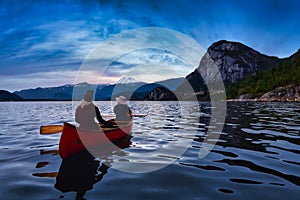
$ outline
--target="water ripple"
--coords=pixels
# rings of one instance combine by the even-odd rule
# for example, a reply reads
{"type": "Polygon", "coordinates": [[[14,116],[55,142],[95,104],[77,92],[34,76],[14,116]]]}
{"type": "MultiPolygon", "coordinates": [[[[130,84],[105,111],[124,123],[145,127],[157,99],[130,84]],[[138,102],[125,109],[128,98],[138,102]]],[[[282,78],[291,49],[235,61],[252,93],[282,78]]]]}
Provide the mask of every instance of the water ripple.
{"type": "MultiPolygon", "coordinates": [[[[300,112],[299,103],[269,103],[247,102],[228,102],[227,115],[223,130],[213,149],[205,158],[199,159],[198,154],[201,149],[209,127],[211,107],[209,103],[184,102],[180,105],[176,102],[129,102],[134,113],[144,113],[148,115],[144,118],[134,118],[133,134],[132,143],[130,147],[99,158],[103,162],[107,162],[114,166],[135,167],[142,163],[146,170],[152,166],[166,164],[165,168],[149,173],[128,173],[109,170],[101,182],[97,183],[88,194],[91,199],[141,199],[147,194],[152,199],[254,199],[259,197],[271,199],[280,199],[284,198],[299,199],[300,175],[299,171],[300,161],[300,112]],[[179,155],[175,152],[178,148],[182,148],[187,144],[186,151],[179,155]],[[164,149],[163,153],[157,151],[164,149]]],[[[53,187],[56,173],[59,169],[61,162],[58,152],[59,134],[49,135],[39,135],[39,125],[60,124],[66,121],[72,122],[74,118],[71,102],[30,102],[18,103],[8,102],[0,104],[1,127],[0,132],[0,182],[2,186],[0,194],[8,199],[15,199],[21,196],[27,199],[57,199],[61,194],[53,187]],[[13,114],[18,110],[18,115],[13,114]]],[[[111,113],[111,102],[96,102],[102,113],[111,113]]],[[[64,194],[66,199],[73,199],[72,195],[64,194]]]]}

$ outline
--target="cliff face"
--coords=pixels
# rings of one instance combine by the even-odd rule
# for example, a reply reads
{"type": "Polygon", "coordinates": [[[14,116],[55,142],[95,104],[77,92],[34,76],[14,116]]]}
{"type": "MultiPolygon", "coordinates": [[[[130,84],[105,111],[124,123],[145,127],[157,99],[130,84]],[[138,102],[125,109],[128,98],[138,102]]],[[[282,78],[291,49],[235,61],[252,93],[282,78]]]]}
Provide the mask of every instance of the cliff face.
{"type": "MultiPolygon", "coordinates": [[[[201,60],[199,66],[193,72],[186,76],[186,82],[177,88],[177,93],[181,93],[186,100],[193,94],[197,94],[201,91],[204,95],[199,99],[208,99],[209,94],[207,93],[208,89],[206,84],[211,84],[206,81],[212,81],[213,85],[215,80],[217,81],[216,74],[220,73],[221,77],[219,82],[223,82],[225,86],[226,92],[232,92],[232,88],[234,88],[238,91],[239,83],[245,80],[246,78],[255,76],[261,71],[270,71],[281,64],[284,64],[289,62],[293,62],[299,58],[300,50],[298,52],[287,58],[281,59],[277,57],[265,55],[241,43],[222,40],[211,45],[201,60]],[[217,70],[213,70],[214,67],[217,70]]],[[[243,99],[248,99],[253,98],[250,93],[240,97],[243,99]]]]}
{"type": "Polygon", "coordinates": [[[154,89],[145,97],[145,100],[156,101],[164,101],[173,100],[177,100],[177,99],[173,92],[164,87],[158,87],[154,89]]]}
{"type": "MultiPolygon", "coordinates": [[[[251,75],[255,75],[258,70],[268,70],[276,66],[282,62],[282,59],[275,57],[264,55],[246,46],[241,43],[222,40],[212,44],[208,49],[206,55],[202,59],[197,69],[185,78],[193,85],[194,82],[203,82],[199,73],[200,69],[212,60],[217,68],[218,68],[222,78],[225,83],[236,84],[239,80],[243,80],[247,77],[251,75]]],[[[204,86],[199,87],[199,86],[194,89],[204,89],[204,86]]]]}
{"type": "Polygon", "coordinates": [[[231,42],[222,40],[217,42],[213,44],[209,47],[207,52],[211,58],[215,63],[219,70],[223,79],[224,80],[230,82],[231,84],[235,84],[240,80],[242,80],[251,75],[255,75],[258,70],[269,70],[274,67],[281,63],[281,59],[264,55],[240,43],[236,42],[231,42]]]}

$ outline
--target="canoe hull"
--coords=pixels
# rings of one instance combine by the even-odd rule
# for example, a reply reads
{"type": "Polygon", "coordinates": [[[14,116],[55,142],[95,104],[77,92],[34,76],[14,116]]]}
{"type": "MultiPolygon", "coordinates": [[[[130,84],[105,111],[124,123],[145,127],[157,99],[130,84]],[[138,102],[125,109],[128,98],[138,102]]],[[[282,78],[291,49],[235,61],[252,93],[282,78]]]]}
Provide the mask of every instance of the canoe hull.
{"type": "Polygon", "coordinates": [[[59,144],[59,153],[61,158],[65,159],[85,149],[93,149],[103,146],[107,145],[112,146],[111,143],[117,143],[121,140],[125,138],[131,137],[130,135],[132,128],[132,121],[125,126],[120,127],[122,128],[117,128],[107,129],[103,131],[80,130],[73,125],[68,123],[64,123],[64,127],[62,133],[59,144]]]}

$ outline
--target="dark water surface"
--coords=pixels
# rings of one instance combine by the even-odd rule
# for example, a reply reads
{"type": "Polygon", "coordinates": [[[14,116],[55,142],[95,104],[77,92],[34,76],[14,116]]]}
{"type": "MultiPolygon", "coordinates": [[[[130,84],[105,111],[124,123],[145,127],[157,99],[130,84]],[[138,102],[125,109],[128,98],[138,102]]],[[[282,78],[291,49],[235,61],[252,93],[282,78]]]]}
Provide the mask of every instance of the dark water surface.
{"type": "MultiPolygon", "coordinates": [[[[148,113],[146,118],[134,118],[132,145],[127,148],[115,151],[108,155],[99,158],[98,180],[92,180],[90,187],[85,196],[88,200],[101,199],[269,199],[299,199],[300,193],[300,103],[282,103],[228,102],[226,122],[221,136],[211,152],[205,158],[199,159],[199,151],[205,137],[209,115],[205,114],[209,109],[209,104],[201,104],[201,118],[195,110],[196,102],[185,102],[183,107],[188,113],[184,120],[180,115],[179,103],[173,102],[129,102],[135,113],[148,113]],[[172,146],[172,141],[182,141],[178,138],[192,141],[185,152],[179,156],[174,153],[181,143],[172,146]],[[138,171],[147,170],[147,166],[154,166],[164,163],[168,166],[161,169],[146,173],[136,173],[120,171],[116,169],[138,171]],[[167,148],[163,153],[157,153],[156,149],[167,148]],[[143,163],[143,169],[136,166],[137,163],[143,163]],[[111,167],[100,167],[104,162],[111,167]]],[[[76,193],[72,192],[63,193],[54,187],[56,180],[55,176],[61,166],[62,161],[57,152],[60,134],[46,135],[39,135],[39,129],[40,125],[61,124],[66,121],[73,122],[73,112],[71,102],[5,102],[0,104],[0,199],[74,199],[76,193]]],[[[111,114],[111,102],[97,102],[103,114],[111,114]]],[[[75,161],[73,171],[79,168],[75,161]]]]}

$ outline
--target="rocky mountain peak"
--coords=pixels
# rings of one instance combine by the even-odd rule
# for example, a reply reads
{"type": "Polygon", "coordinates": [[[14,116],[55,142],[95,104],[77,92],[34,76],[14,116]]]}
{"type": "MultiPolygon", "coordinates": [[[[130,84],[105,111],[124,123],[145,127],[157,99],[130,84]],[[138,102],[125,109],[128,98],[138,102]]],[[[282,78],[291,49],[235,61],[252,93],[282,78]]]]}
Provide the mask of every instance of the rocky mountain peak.
{"type": "Polygon", "coordinates": [[[268,70],[273,67],[277,66],[281,61],[279,58],[265,55],[243,44],[238,42],[234,42],[222,40],[212,44],[208,49],[206,56],[203,57],[200,63],[199,68],[209,62],[208,57],[213,60],[213,61],[220,72],[223,80],[232,84],[236,83],[240,80],[244,80],[247,76],[255,75],[257,71],[262,70],[268,70]]]}
{"type": "Polygon", "coordinates": [[[241,43],[237,42],[233,42],[225,40],[221,40],[214,43],[208,48],[208,52],[211,53],[215,51],[220,51],[218,52],[225,51],[236,51],[244,50],[248,50],[252,49],[246,46],[241,43]]]}
{"type": "Polygon", "coordinates": [[[277,66],[285,61],[290,58],[280,59],[278,57],[265,55],[241,43],[237,42],[233,42],[224,40],[220,40],[212,44],[208,49],[206,53],[202,58],[197,69],[196,68],[193,72],[186,76],[186,82],[185,82],[177,88],[177,92],[181,94],[188,99],[190,94],[202,94],[202,92],[206,93],[208,89],[206,81],[211,81],[211,83],[218,82],[217,77],[220,77],[215,73],[220,73],[222,80],[225,85],[225,89],[229,86],[234,85],[250,76],[254,76],[259,71],[267,71],[277,66]],[[189,84],[192,88],[188,86],[189,84]]]}

